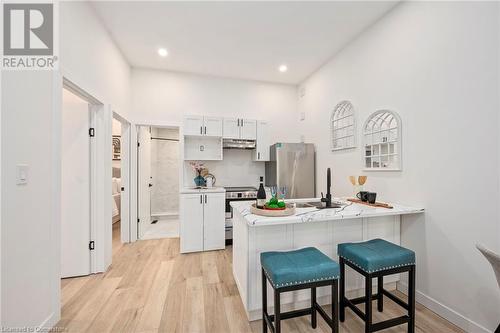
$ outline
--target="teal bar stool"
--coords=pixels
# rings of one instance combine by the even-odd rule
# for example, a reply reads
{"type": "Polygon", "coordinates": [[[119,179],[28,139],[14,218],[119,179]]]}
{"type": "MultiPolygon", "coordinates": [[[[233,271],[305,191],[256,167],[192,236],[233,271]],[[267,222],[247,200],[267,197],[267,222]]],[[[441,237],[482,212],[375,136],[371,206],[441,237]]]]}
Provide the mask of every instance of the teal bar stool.
{"type": "Polygon", "coordinates": [[[313,246],[297,250],[284,252],[267,252],[261,253],[262,279],[263,332],[266,333],[268,326],[272,333],[281,333],[281,320],[307,315],[311,315],[311,324],[313,328],[317,328],[317,313],[318,311],[331,328],[333,333],[339,332],[338,299],[338,280],[340,273],[340,269],[338,264],[313,246]],[[302,289],[311,289],[311,308],[297,310],[281,313],[280,308],[280,297],[281,293],[302,289]],[[331,286],[332,290],[332,318],[329,317],[324,310],[316,301],[316,287],[331,286]],[[267,311],[267,281],[268,279],[274,290],[274,315],[269,315],[267,311]]]}
{"type": "Polygon", "coordinates": [[[340,267],[340,322],[345,321],[345,307],[347,306],[365,322],[365,332],[369,333],[408,323],[408,332],[414,333],[415,329],[415,255],[413,251],[381,239],[375,239],[358,243],[344,243],[338,245],[338,251],[340,267]],[[383,288],[383,276],[395,274],[408,271],[409,280],[408,291],[408,304],[383,288]],[[345,265],[347,265],[365,277],[365,296],[349,300],[345,296],[345,265]],[[376,323],[372,323],[372,300],[377,300],[377,307],[379,312],[383,312],[383,299],[384,295],[408,311],[406,315],[376,323]],[[377,295],[372,295],[372,278],[378,278],[377,295]],[[355,305],[365,303],[365,311],[364,313],[355,305]]]}

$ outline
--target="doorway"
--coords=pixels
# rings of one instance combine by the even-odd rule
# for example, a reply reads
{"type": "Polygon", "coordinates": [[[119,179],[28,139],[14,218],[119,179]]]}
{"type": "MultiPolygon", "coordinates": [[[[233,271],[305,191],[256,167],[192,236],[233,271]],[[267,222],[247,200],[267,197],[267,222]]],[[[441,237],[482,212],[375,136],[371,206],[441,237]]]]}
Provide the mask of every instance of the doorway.
{"type": "Polygon", "coordinates": [[[137,149],[138,211],[138,218],[137,239],[145,239],[174,238],[179,236],[179,174],[180,170],[179,127],[144,126],[137,126],[138,145],[137,149]]]}

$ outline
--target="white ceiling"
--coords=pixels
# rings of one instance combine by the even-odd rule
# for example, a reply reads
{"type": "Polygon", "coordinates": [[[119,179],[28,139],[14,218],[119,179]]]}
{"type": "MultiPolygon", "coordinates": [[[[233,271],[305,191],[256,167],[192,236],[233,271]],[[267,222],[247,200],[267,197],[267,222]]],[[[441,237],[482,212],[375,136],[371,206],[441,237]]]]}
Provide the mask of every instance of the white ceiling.
{"type": "Polygon", "coordinates": [[[398,3],[393,1],[297,2],[148,2],[105,1],[92,3],[98,14],[131,65],[135,67],[160,69],[237,78],[294,84],[300,83],[323,64],[346,44],[398,3]],[[170,55],[165,58],[158,57],[158,47],[166,47],[170,55]],[[288,65],[288,72],[282,74],[277,70],[280,64],[288,65]]]}

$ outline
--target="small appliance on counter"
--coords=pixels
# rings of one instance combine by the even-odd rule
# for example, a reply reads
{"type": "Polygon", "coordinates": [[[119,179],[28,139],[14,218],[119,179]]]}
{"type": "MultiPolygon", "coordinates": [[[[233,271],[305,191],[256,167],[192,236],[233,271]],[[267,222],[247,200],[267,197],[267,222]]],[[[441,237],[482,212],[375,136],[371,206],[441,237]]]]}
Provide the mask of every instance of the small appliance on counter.
{"type": "Polygon", "coordinates": [[[226,245],[232,245],[232,221],[233,215],[232,208],[229,204],[233,201],[242,201],[257,200],[257,189],[254,187],[225,187],[226,192],[225,207],[226,220],[225,221],[225,231],[226,245]]]}

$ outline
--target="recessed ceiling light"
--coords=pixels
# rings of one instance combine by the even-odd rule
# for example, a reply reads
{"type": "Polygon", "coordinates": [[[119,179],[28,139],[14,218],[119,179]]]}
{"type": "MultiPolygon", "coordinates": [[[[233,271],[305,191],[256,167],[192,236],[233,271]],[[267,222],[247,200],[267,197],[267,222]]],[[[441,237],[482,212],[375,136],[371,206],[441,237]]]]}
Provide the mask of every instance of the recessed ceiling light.
{"type": "Polygon", "coordinates": [[[283,64],[279,66],[279,71],[283,73],[287,71],[288,69],[286,65],[284,64],[283,64]]]}
{"type": "Polygon", "coordinates": [[[164,48],[159,48],[158,50],[158,54],[163,57],[166,57],[168,55],[168,51],[164,48]]]}

